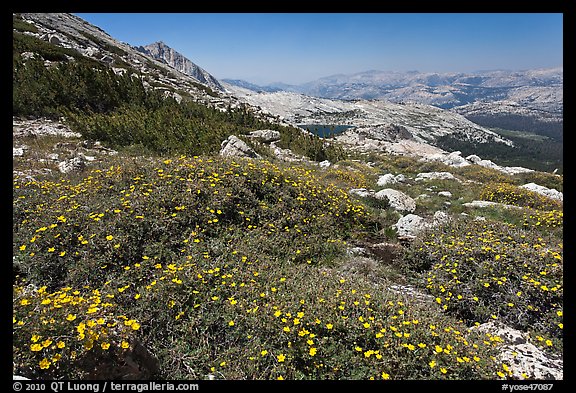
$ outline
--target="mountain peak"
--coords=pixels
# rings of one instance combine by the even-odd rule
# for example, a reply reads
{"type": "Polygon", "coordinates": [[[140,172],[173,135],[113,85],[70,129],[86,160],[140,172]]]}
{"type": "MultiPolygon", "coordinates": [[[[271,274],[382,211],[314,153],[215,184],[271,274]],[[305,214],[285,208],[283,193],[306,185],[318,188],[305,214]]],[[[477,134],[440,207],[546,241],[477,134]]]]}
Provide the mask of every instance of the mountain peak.
{"type": "Polygon", "coordinates": [[[158,41],[145,46],[141,46],[136,48],[141,52],[146,54],[168,65],[185,74],[193,77],[204,84],[215,90],[224,91],[223,87],[217,79],[205,70],[200,67],[187,58],[182,54],[172,48],[162,41],[158,41]]]}

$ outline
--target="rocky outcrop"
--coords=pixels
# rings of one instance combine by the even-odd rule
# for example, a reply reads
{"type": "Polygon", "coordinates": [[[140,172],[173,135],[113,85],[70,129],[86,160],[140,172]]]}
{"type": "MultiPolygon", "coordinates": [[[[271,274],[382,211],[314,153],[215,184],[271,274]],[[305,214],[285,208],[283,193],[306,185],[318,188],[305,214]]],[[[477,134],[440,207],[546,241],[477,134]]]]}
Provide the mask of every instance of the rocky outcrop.
{"type": "Polygon", "coordinates": [[[258,159],[262,157],[257,153],[243,141],[234,135],[230,135],[228,138],[221,143],[221,149],[219,153],[221,156],[228,157],[244,157],[258,159]]]}
{"type": "Polygon", "coordinates": [[[381,133],[386,136],[387,140],[392,142],[407,139],[413,139],[414,137],[410,131],[405,127],[401,125],[395,124],[388,124],[383,127],[380,130],[381,133]]]}
{"type": "Polygon", "coordinates": [[[231,135],[221,143],[220,155],[224,157],[239,157],[256,158],[261,159],[260,155],[257,153],[241,139],[234,135],[231,135]]]}
{"type": "Polygon", "coordinates": [[[532,172],[532,170],[527,168],[519,167],[503,167],[496,164],[490,160],[482,160],[479,156],[475,155],[470,155],[465,158],[472,163],[478,165],[488,168],[494,169],[511,175],[519,173],[532,172]]]}
{"type": "Polygon", "coordinates": [[[555,189],[550,189],[546,187],[533,183],[529,183],[521,186],[520,187],[540,194],[545,196],[556,200],[563,201],[563,193],[558,191],[555,189]]]}
{"type": "Polygon", "coordinates": [[[398,183],[405,182],[406,178],[403,174],[394,175],[390,174],[384,174],[379,177],[377,181],[377,185],[382,187],[388,185],[396,184],[398,183]]]}
{"type": "Polygon", "coordinates": [[[460,151],[455,151],[448,154],[444,154],[440,153],[438,154],[434,154],[424,158],[427,160],[434,161],[438,161],[450,166],[455,167],[460,167],[472,164],[462,156],[460,151]]]}
{"type": "Polygon", "coordinates": [[[408,214],[408,215],[401,217],[398,221],[393,227],[397,230],[397,235],[403,237],[414,237],[422,231],[428,227],[424,218],[418,215],[412,214],[408,214]]]}
{"type": "Polygon", "coordinates": [[[269,143],[280,140],[281,136],[279,131],[266,129],[262,129],[264,130],[258,130],[250,132],[251,133],[247,136],[250,138],[254,138],[264,143],[269,143]]]}
{"type": "Polygon", "coordinates": [[[77,138],[81,137],[81,134],[72,132],[69,127],[60,122],[41,118],[32,120],[13,118],[13,138],[47,136],[47,135],[54,136],[60,136],[66,138],[77,138]]]}
{"type": "Polygon", "coordinates": [[[414,200],[409,196],[400,191],[388,188],[377,192],[374,196],[377,199],[381,199],[388,198],[389,202],[391,208],[401,211],[405,211],[410,213],[414,212],[416,208],[416,204],[414,200]]]}
{"type": "Polygon", "coordinates": [[[438,153],[423,155],[422,160],[427,161],[436,161],[454,167],[462,167],[474,164],[499,171],[511,175],[521,173],[532,172],[533,170],[521,167],[514,167],[500,166],[489,160],[484,160],[476,155],[470,155],[466,158],[462,157],[460,151],[455,151],[448,154],[442,153],[438,153]]]}
{"type": "Polygon", "coordinates": [[[499,337],[503,340],[503,344],[500,348],[500,361],[508,366],[514,379],[563,380],[563,360],[547,354],[530,342],[528,334],[514,329],[501,323],[489,322],[469,329],[475,329],[485,334],[499,337]]]}

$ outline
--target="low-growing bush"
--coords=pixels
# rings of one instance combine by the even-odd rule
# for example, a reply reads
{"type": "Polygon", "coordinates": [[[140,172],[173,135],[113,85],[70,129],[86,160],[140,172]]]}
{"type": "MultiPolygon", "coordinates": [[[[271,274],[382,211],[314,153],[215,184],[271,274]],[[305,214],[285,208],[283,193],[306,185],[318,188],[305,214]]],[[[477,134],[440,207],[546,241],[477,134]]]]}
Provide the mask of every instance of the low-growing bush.
{"type": "Polygon", "coordinates": [[[457,174],[468,180],[470,180],[482,183],[488,183],[492,182],[497,183],[512,183],[512,179],[500,171],[492,168],[489,168],[474,164],[460,167],[455,170],[457,174]]]}
{"type": "Polygon", "coordinates": [[[563,176],[558,175],[546,172],[535,171],[531,172],[526,172],[517,174],[513,176],[513,177],[518,185],[523,185],[529,183],[534,183],[551,189],[555,189],[558,191],[563,192],[563,176]]]}
{"type": "Polygon", "coordinates": [[[313,167],[277,165],[264,161],[202,157],[166,159],[139,159],[97,169],[78,177],[40,180],[14,178],[14,243],[15,269],[13,305],[14,372],[34,378],[102,378],[102,369],[119,370],[115,377],[185,379],[481,379],[502,377],[502,365],[494,361],[499,342],[488,341],[453,318],[434,309],[435,305],[413,302],[355,276],[344,275],[329,266],[343,257],[347,239],[362,230],[372,209],[349,197],[347,189],[330,182],[324,171],[313,167]],[[125,361],[134,356],[137,346],[154,355],[153,365],[140,374],[128,374],[125,361]]]}
{"type": "Polygon", "coordinates": [[[467,221],[459,220],[429,232],[421,242],[415,243],[407,257],[406,263],[410,269],[423,273],[427,288],[436,298],[436,302],[448,312],[456,315],[471,324],[499,320],[517,329],[533,332],[537,340],[550,350],[561,352],[563,332],[563,244],[555,243],[553,237],[545,236],[533,231],[528,227],[520,228],[492,221],[467,221]]]}
{"type": "Polygon", "coordinates": [[[480,196],[481,199],[492,202],[497,202],[516,206],[527,207],[542,210],[561,210],[563,204],[561,202],[532,191],[507,183],[488,183],[483,186],[480,196]]]}

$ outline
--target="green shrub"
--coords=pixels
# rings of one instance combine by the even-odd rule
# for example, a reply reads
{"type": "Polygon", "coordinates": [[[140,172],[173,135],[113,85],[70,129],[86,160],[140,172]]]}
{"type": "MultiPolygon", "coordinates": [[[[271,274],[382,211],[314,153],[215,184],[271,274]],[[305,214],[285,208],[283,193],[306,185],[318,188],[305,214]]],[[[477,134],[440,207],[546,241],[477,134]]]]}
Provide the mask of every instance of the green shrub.
{"type": "Polygon", "coordinates": [[[39,54],[43,59],[51,61],[68,61],[66,56],[70,56],[76,58],[82,55],[76,50],[53,45],[34,36],[25,34],[15,31],[13,34],[13,53],[33,52],[39,54]]]}
{"type": "Polygon", "coordinates": [[[562,210],[562,202],[553,199],[532,191],[507,183],[488,183],[483,186],[480,197],[483,200],[507,204],[517,206],[527,207],[542,210],[562,210]]]}
{"type": "Polygon", "coordinates": [[[122,164],[98,168],[77,178],[50,178],[42,181],[15,177],[13,206],[15,273],[13,304],[14,372],[37,378],[91,378],[98,366],[121,371],[126,354],[139,341],[158,357],[160,367],[154,377],[172,379],[205,379],[210,375],[228,379],[484,379],[497,377],[502,365],[493,361],[498,342],[487,342],[453,318],[438,312],[433,305],[406,301],[403,296],[386,291],[359,277],[345,276],[330,267],[343,254],[347,240],[363,228],[370,210],[349,198],[346,190],[331,182],[323,170],[301,166],[278,166],[265,161],[184,156],[170,159],[121,159],[122,164]]]}
{"type": "Polygon", "coordinates": [[[468,180],[476,181],[482,183],[496,182],[499,183],[512,183],[513,181],[510,177],[495,169],[485,167],[474,164],[465,166],[456,169],[456,173],[468,180]]]}
{"type": "Polygon", "coordinates": [[[535,171],[533,172],[527,172],[514,175],[513,177],[516,181],[516,184],[523,185],[529,183],[535,183],[542,186],[552,189],[556,189],[558,191],[563,192],[563,176],[556,175],[551,173],[535,171]]]}
{"type": "Polygon", "coordinates": [[[537,340],[550,350],[561,352],[563,332],[563,253],[562,244],[557,244],[554,238],[544,238],[530,227],[520,228],[492,221],[481,222],[460,220],[430,232],[420,243],[416,243],[407,255],[407,263],[410,269],[423,273],[427,288],[446,311],[455,315],[471,324],[499,320],[517,329],[533,332],[537,340]]]}
{"type": "Polygon", "coordinates": [[[38,31],[37,27],[21,19],[22,18],[14,14],[13,19],[13,29],[23,32],[27,32],[26,31],[30,32],[37,33],[38,31]]]}

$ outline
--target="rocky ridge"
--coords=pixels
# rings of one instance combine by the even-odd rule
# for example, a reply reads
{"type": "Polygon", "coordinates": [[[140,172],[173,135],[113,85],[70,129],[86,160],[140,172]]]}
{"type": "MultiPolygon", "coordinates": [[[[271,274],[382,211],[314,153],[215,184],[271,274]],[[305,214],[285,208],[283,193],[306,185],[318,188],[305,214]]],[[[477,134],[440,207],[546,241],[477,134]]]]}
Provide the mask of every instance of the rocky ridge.
{"type": "MultiPolygon", "coordinates": [[[[21,13],[20,17],[37,28],[37,32],[27,31],[20,33],[35,37],[64,48],[75,50],[81,55],[107,65],[117,74],[128,72],[134,76],[142,77],[145,88],[160,90],[180,101],[183,94],[195,101],[224,111],[228,108],[237,108],[242,105],[236,97],[223,92],[219,83],[212,75],[164,44],[150,45],[148,49],[135,47],[115,39],[101,29],[72,14],[66,13],[21,13]]],[[[27,53],[22,57],[29,58],[38,55],[33,53],[27,53]]],[[[248,108],[257,115],[264,116],[255,108],[248,108]]],[[[51,63],[46,60],[46,67],[51,63]]],[[[69,56],[68,61],[75,60],[69,56]]]]}

